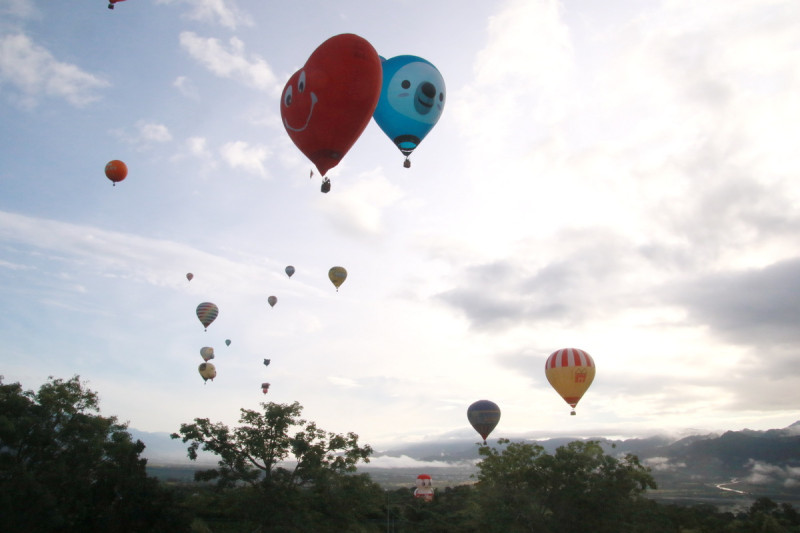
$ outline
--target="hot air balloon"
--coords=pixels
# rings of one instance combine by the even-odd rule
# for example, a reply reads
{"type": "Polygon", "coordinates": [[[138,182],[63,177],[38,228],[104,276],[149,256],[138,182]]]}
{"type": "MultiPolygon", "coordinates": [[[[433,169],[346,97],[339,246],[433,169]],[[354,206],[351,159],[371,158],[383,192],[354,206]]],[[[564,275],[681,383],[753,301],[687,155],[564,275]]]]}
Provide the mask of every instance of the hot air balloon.
{"type": "Polygon", "coordinates": [[[114,9],[114,4],[126,0],[109,0],[108,9],[114,9]]]}
{"type": "Polygon", "coordinates": [[[269,296],[268,298],[268,302],[271,307],[274,307],[277,302],[277,297],[273,296],[269,296]]]}
{"type": "Polygon", "coordinates": [[[585,351],[573,348],[566,348],[553,352],[548,358],[545,365],[545,374],[550,384],[572,408],[570,415],[576,415],[575,407],[591,384],[595,376],[596,367],[592,357],[585,351]]]}
{"type": "Polygon", "coordinates": [[[269,365],[271,362],[271,360],[265,358],[263,361],[264,366],[269,366],[269,365]]]}
{"type": "Polygon", "coordinates": [[[290,265],[285,268],[285,271],[288,277],[291,277],[295,272],[295,267],[294,267],[290,265]]]}
{"type": "Polygon", "coordinates": [[[226,339],[225,342],[226,346],[230,346],[231,342],[231,340],[230,339],[226,339]]]}
{"type": "Polygon", "coordinates": [[[347,277],[347,272],[345,268],[338,266],[333,266],[329,271],[329,278],[336,288],[337,292],[339,288],[346,279],[347,277]]]}
{"type": "Polygon", "coordinates": [[[203,360],[207,362],[208,361],[214,358],[215,358],[214,351],[215,350],[211,347],[204,347],[200,349],[200,353],[203,360]]]}
{"type": "Polygon", "coordinates": [[[381,64],[379,56],[370,43],[361,37],[353,34],[341,34],[330,38],[317,47],[300,70],[294,73],[287,82],[281,95],[280,112],[285,129],[293,142],[311,161],[323,177],[330,168],[337,165],[357,140],[368,124],[377,104],[381,89],[381,64]]]}
{"type": "Polygon", "coordinates": [[[470,405],[467,411],[467,416],[469,421],[472,426],[480,435],[484,439],[483,444],[486,445],[486,440],[489,434],[494,430],[500,419],[501,413],[499,407],[495,403],[488,400],[479,400],[470,405]]]}
{"type": "Polygon", "coordinates": [[[218,307],[214,304],[210,302],[203,302],[197,306],[196,313],[198,318],[206,329],[217,317],[219,312],[218,307]]]}
{"type": "Polygon", "coordinates": [[[421,474],[417,476],[416,483],[416,488],[414,491],[414,497],[423,499],[425,501],[432,501],[434,494],[434,490],[432,487],[432,479],[430,475],[426,474],[421,474]]]}
{"type": "Polygon", "coordinates": [[[203,378],[205,383],[209,379],[213,380],[216,376],[216,371],[215,366],[211,363],[206,362],[199,365],[198,371],[203,378]]]}
{"type": "Polygon", "coordinates": [[[187,273],[186,276],[187,280],[190,281],[193,279],[194,275],[191,273],[187,273]]]}
{"type": "Polygon", "coordinates": [[[411,55],[402,55],[388,59],[381,58],[383,75],[381,94],[373,116],[376,123],[406,157],[404,164],[406,168],[410,167],[409,156],[439,120],[444,107],[446,91],[443,78],[435,66],[425,59],[411,55]]]}
{"type": "Polygon", "coordinates": [[[107,163],[105,167],[105,174],[108,179],[111,180],[113,185],[125,179],[127,175],[128,171],[126,164],[119,160],[112,160],[107,163]]]}
{"type": "Polygon", "coordinates": [[[270,386],[270,383],[262,383],[261,386],[263,394],[267,394],[270,386]]]}

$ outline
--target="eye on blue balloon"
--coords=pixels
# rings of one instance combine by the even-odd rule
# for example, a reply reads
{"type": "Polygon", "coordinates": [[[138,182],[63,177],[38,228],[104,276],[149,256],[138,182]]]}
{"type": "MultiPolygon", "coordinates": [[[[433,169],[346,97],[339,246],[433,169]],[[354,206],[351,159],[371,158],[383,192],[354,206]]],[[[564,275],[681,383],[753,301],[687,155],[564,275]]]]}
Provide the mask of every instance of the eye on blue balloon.
{"type": "Polygon", "coordinates": [[[383,78],[380,97],[373,116],[378,125],[406,157],[405,167],[411,166],[408,158],[441,117],[446,95],[445,83],[440,73],[433,64],[422,58],[410,55],[402,55],[387,59],[381,57],[383,78]]]}

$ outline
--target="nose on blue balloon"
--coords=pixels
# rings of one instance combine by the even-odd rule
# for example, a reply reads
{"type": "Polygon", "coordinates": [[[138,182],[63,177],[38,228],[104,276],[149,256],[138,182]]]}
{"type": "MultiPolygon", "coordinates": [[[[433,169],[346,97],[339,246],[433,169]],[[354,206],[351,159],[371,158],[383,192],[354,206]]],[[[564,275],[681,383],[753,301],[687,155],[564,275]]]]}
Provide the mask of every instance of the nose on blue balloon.
{"type": "Polygon", "coordinates": [[[438,69],[428,61],[420,57],[409,55],[402,55],[387,59],[381,57],[383,77],[380,97],[373,116],[377,124],[406,157],[405,166],[411,166],[408,158],[437,122],[441,115],[446,97],[445,83],[438,69]]]}

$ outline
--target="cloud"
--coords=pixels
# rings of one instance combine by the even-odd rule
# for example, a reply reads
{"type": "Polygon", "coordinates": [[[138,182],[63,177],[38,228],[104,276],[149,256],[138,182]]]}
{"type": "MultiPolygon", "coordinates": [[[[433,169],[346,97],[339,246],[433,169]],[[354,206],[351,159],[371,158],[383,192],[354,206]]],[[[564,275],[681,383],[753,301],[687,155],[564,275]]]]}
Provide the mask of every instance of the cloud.
{"type": "Polygon", "coordinates": [[[136,123],[139,131],[139,138],[145,142],[157,142],[162,143],[172,140],[172,136],[167,127],[162,124],[151,122],[140,121],[136,123]]]}
{"type": "Polygon", "coordinates": [[[800,487],[800,467],[781,466],[750,459],[746,466],[751,471],[744,481],[757,485],[780,484],[787,488],[793,488],[800,487]]]}
{"type": "Polygon", "coordinates": [[[175,276],[176,265],[203,264],[209,268],[204,281],[210,287],[220,287],[231,293],[251,294],[248,280],[266,276],[259,267],[242,264],[220,256],[200,251],[188,245],[168,240],[155,239],[83,225],[75,224],[0,211],[0,242],[19,244],[15,253],[25,260],[16,261],[34,267],[42,261],[65,265],[51,267],[58,271],[70,272],[75,269],[92,277],[118,277],[149,284],[156,287],[184,286],[187,282],[183,276],[175,276]]]}
{"type": "Polygon", "coordinates": [[[381,455],[371,457],[367,469],[370,467],[375,468],[434,468],[447,467],[452,468],[455,464],[442,461],[423,461],[412,458],[406,455],[396,456],[381,455]]]}
{"type": "Polygon", "coordinates": [[[11,16],[24,19],[29,19],[39,14],[32,0],[2,0],[0,3],[0,14],[11,16]]]}
{"type": "Polygon", "coordinates": [[[183,95],[194,100],[199,100],[199,94],[196,87],[190,79],[184,76],[178,76],[173,83],[173,86],[177,88],[183,95]]]}
{"type": "Polygon", "coordinates": [[[650,304],[650,299],[642,296],[642,291],[661,277],[659,265],[654,263],[628,240],[610,230],[588,228],[565,230],[546,241],[530,240],[504,257],[464,267],[454,287],[437,295],[439,300],[461,311],[469,320],[472,326],[484,330],[513,327],[534,321],[557,322],[576,325],[601,316],[607,316],[622,307],[630,308],[650,304]],[[537,249],[550,251],[538,258],[537,249]]]}
{"type": "Polygon", "coordinates": [[[763,268],[719,272],[704,274],[686,282],[669,285],[666,291],[674,302],[685,307],[692,322],[708,325],[720,337],[732,342],[759,346],[797,343],[800,338],[800,330],[796,327],[800,320],[800,301],[797,297],[800,292],[800,256],[777,262],[763,268]]]}
{"type": "Polygon", "coordinates": [[[385,229],[384,212],[399,201],[403,196],[401,189],[394,185],[384,176],[380,170],[360,174],[357,179],[350,183],[340,182],[336,178],[332,178],[332,190],[339,188],[347,189],[346,194],[330,194],[318,201],[318,208],[324,212],[332,224],[345,232],[365,237],[374,237],[380,235],[385,229]]]}
{"type": "Polygon", "coordinates": [[[198,37],[194,32],[185,31],[180,34],[180,44],[193,58],[202,64],[217,76],[235,80],[253,88],[278,94],[282,87],[278,87],[276,77],[268,63],[262,58],[252,53],[248,58],[244,49],[244,43],[236,37],[231,38],[227,49],[218,39],[198,37]]]}
{"type": "Polygon", "coordinates": [[[135,133],[121,129],[114,129],[109,132],[124,141],[142,148],[146,148],[155,144],[161,144],[170,142],[173,138],[167,126],[163,124],[146,120],[139,120],[134,124],[135,133]]]}
{"type": "Polygon", "coordinates": [[[335,376],[328,376],[327,379],[329,382],[339,387],[346,388],[355,388],[360,386],[357,381],[352,379],[343,377],[335,376]]]}
{"type": "Polygon", "coordinates": [[[99,77],[84,71],[74,65],[58,61],[48,50],[34,43],[26,35],[18,33],[0,37],[0,82],[12,85],[20,92],[19,99],[24,106],[35,106],[42,95],[49,97],[62,98],[76,107],[82,107],[98,99],[97,90],[110,86],[109,82],[99,77]]]}
{"type": "Polygon", "coordinates": [[[235,2],[228,0],[156,0],[160,4],[186,4],[189,8],[189,12],[185,15],[188,19],[219,24],[230,29],[235,29],[239,26],[252,26],[253,22],[251,17],[239,9],[235,2]]]}
{"type": "Polygon", "coordinates": [[[644,459],[643,463],[654,471],[661,472],[675,471],[681,468],[685,468],[687,463],[681,462],[673,463],[671,459],[667,457],[650,457],[644,459]]]}
{"type": "Polygon", "coordinates": [[[235,141],[227,143],[220,148],[220,152],[224,160],[234,169],[241,169],[258,175],[265,178],[268,174],[264,163],[272,154],[268,147],[261,145],[252,146],[248,143],[244,141],[235,141]]]}

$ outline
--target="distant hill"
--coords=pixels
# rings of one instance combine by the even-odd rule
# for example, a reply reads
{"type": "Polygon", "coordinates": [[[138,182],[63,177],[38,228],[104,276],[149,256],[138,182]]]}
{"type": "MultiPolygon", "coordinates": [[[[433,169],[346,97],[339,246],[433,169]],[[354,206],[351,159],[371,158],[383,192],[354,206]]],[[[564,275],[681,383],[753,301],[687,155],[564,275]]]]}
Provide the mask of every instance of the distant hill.
{"type": "MultiPolygon", "coordinates": [[[[649,466],[660,488],[650,494],[655,497],[687,501],[728,502],[732,505],[752,500],[756,496],[766,495],[776,500],[800,504],[800,420],[783,429],[729,431],[722,434],[693,435],[677,439],[662,435],[639,438],[612,440],[601,437],[586,439],[564,437],[539,440],[513,438],[542,445],[548,453],[574,440],[599,440],[607,453],[620,456],[629,453],[638,456],[641,462],[649,466]]],[[[477,472],[478,446],[475,438],[448,438],[412,444],[374,453],[370,464],[359,467],[359,471],[368,473],[378,482],[387,487],[412,486],[417,473],[429,473],[439,480],[438,487],[473,482],[471,476],[477,472]]],[[[172,472],[168,467],[197,468],[216,464],[214,455],[204,454],[196,464],[186,457],[186,445],[170,438],[168,433],[151,433],[128,429],[134,438],[142,440],[146,446],[143,456],[147,458],[149,468],[172,472]]],[[[497,441],[490,439],[489,444],[495,446],[497,441]]]]}

